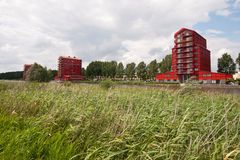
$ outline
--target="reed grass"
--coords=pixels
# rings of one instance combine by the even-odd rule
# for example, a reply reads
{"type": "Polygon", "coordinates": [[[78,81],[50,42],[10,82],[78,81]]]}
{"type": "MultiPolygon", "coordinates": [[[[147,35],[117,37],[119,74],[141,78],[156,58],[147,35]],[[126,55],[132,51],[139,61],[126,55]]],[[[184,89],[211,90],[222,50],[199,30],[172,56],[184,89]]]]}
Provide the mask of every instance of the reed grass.
{"type": "Polygon", "coordinates": [[[223,159],[240,159],[240,106],[239,97],[233,95],[209,93],[189,88],[183,88],[172,91],[165,89],[142,87],[125,87],[117,86],[107,90],[97,85],[75,84],[35,83],[5,82],[0,82],[0,159],[8,160],[17,159],[90,159],[94,160],[99,159],[141,159],[180,160],[184,159],[188,160],[223,159]]]}

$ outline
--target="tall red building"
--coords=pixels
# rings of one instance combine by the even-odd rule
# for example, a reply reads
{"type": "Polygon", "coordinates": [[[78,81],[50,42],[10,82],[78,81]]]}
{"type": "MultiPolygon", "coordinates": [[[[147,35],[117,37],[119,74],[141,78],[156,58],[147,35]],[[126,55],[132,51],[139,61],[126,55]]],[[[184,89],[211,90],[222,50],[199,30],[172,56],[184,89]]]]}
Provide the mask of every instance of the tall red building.
{"type": "Polygon", "coordinates": [[[156,75],[156,80],[161,81],[176,81],[185,82],[188,80],[196,80],[203,81],[206,83],[219,83],[232,77],[232,75],[227,74],[217,73],[211,72],[211,67],[210,52],[207,48],[206,38],[204,38],[196,32],[189,29],[183,28],[174,34],[174,47],[172,50],[172,71],[167,73],[161,74],[156,75]]]}
{"type": "Polygon", "coordinates": [[[81,80],[83,79],[82,72],[82,60],[75,57],[66,57],[60,56],[58,60],[58,74],[55,78],[55,80],[70,81],[76,81],[81,80]]]}
{"type": "Polygon", "coordinates": [[[27,78],[27,73],[30,68],[31,68],[32,64],[25,64],[24,67],[23,76],[23,80],[26,80],[27,78]]]}

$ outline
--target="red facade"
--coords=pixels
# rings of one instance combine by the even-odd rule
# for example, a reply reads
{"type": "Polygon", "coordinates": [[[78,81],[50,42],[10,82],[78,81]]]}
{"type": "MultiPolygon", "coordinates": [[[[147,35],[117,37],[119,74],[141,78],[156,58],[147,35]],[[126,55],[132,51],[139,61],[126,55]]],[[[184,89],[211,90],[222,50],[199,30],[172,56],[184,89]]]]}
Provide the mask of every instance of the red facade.
{"type": "Polygon", "coordinates": [[[207,46],[206,39],[204,38],[196,32],[195,31],[184,28],[183,28],[174,34],[174,42],[175,44],[173,49],[172,50],[172,71],[167,73],[161,74],[156,75],[156,80],[161,81],[177,81],[184,82],[190,79],[195,80],[213,81],[224,80],[231,78],[232,78],[232,75],[216,73],[211,72],[211,67],[210,52],[207,48],[207,46]]]}
{"type": "Polygon", "coordinates": [[[60,56],[58,60],[58,74],[56,78],[55,78],[56,80],[69,81],[76,81],[81,80],[83,79],[82,72],[82,60],[75,57],[66,57],[60,56]]]}
{"type": "Polygon", "coordinates": [[[23,76],[23,80],[26,80],[27,76],[27,73],[30,68],[31,68],[32,64],[25,64],[24,67],[23,76]]]}

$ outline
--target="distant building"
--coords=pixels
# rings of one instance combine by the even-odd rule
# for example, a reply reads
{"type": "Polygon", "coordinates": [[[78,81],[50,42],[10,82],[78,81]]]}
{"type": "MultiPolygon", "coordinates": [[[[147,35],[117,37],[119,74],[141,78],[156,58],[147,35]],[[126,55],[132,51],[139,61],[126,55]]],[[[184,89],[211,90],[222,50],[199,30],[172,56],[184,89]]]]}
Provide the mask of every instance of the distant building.
{"type": "Polygon", "coordinates": [[[210,52],[207,47],[206,39],[196,32],[189,29],[183,28],[176,32],[174,36],[174,41],[175,45],[172,51],[172,71],[165,73],[156,75],[156,81],[174,81],[185,82],[189,80],[195,80],[202,81],[205,83],[222,83],[226,80],[233,77],[229,74],[217,73],[211,72],[211,67],[210,52]]]}
{"type": "Polygon", "coordinates": [[[75,57],[73,57],[67,56],[69,57],[60,56],[58,60],[58,74],[55,78],[55,80],[68,81],[78,81],[83,79],[82,70],[82,60],[75,57]]]}
{"type": "Polygon", "coordinates": [[[33,65],[31,64],[25,64],[24,67],[23,76],[23,80],[26,80],[27,78],[27,73],[31,67],[33,65]]]}

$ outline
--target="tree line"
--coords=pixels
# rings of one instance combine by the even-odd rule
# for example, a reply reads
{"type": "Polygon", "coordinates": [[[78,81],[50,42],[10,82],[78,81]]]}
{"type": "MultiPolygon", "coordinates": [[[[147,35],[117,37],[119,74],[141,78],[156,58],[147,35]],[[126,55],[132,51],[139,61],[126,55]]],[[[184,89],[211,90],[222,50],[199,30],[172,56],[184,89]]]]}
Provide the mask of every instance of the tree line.
{"type": "Polygon", "coordinates": [[[171,71],[171,62],[172,60],[171,55],[167,55],[162,61],[158,63],[156,59],[151,61],[148,65],[143,61],[137,64],[133,62],[128,64],[127,63],[125,67],[122,62],[111,61],[107,62],[98,61],[94,61],[89,64],[86,69],[86,77],[90,79],[94,79],[95,78],[100,79],[104,78],[121,79],[125,78],[131,80],[137,77],[138,78],[142,80],[146,80],[148,79],[152,80],[155,79],[155,75],[158,73],[163,73],[169,71],[171,71]]]}
{"type": "Polygon", "coordinates": [[[12,72],[0,73],[0,79],[9,80],[21,80],[23,77],[23,71],[14,71],[16,72],[12,72]]]}
{"type": "MultiPolygon", "coordinates": [[[[124,66],[122,62],[110,61],[109,62],[95,61],[91,62],[87,67],[85,71],[84,67],[82,71],[86,78],[91,79],[103,79],[101,78],[123,79],[123,78],[131,80],[137,77],[141,80],[154,80],[157,73],[163,73],[171,71],[172,57],[169,53],[159,64],[156,59],[147,64],[143,61],[137,64],[133,62],[129,63],[124,66]]],[[[27,80],[32,81],[47,82],[54,79],[57,74],[57,70],[52,70],[42,66],[40,64],[34,63],[30,69],[27,74],[27,80]]],[[[234,74],[236,71],[237,64],[240,71],[240,53],[235,61],[228,53],[224,53],[218,60],[218,72],[223,73],[234,74]]],[[[12,72],[0,73],[0,79],[15,80],[21,80],[23,77],[23,71],[15,71],[17,72],[12,72]]]]}
{"type": "MultiPolygon", "coordinates": [[[[55,75],[57,75],[57,70],[54,70],[48,69],[39,64],[35,63],[34,63],[27,72],[26,75],[26,80],[31,81],[46,82],[50,82],[48,81],[54,80],[55,75]]],[[[0,73],[0,79],[7,80],[22,80],[23,78],[23,71],[14,71],[16,72],[12,72],[0,73]]]]}

